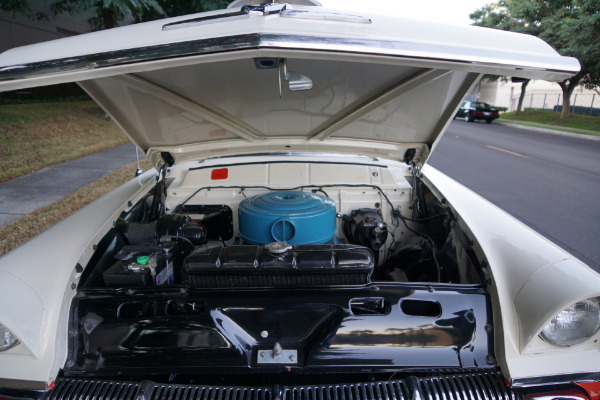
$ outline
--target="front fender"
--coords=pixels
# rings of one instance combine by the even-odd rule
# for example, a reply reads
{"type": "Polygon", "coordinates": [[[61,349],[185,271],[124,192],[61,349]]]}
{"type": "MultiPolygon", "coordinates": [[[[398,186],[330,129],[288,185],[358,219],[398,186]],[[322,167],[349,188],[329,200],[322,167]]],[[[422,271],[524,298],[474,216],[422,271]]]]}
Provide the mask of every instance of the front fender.
{"type": "Polygon", "coordinates": [[[0,322],[15,334],[22,344],[0,354],[0,379],[4,387],[34,387],[44,389],[54,378],[66,360],[68,315],[71,302],[82,271],[76,269],[76,265],[86,265],[93,252],[93,247],[110,228],[120,213],[128,207],[128,201],[135,203],[153,186],[156,170],[150,170],[90,204],[4,256],[0,260],[0,322]],[[37,382],[33,385],[26,382],[37,382]]]}
{"type": "Polygon", "coordinates": [[[424,166],[423,171],[426,182],[448,201],[462,225],[467,227],[476,241],[474,247],[481,259],[485,258],[488,265],[489,291],[492,298],[494,316],[495,350],[498,361],[505,373],[514,379],[587,372],[600,370],[600,347],[591,341],[568,349],[555,347],[541,340],[538,335],[541,330],[552,317],[576,302],[586,298],[600,296],[600,275],[569,253],[519,221],[490,202],[431,166],[424,166]]]}

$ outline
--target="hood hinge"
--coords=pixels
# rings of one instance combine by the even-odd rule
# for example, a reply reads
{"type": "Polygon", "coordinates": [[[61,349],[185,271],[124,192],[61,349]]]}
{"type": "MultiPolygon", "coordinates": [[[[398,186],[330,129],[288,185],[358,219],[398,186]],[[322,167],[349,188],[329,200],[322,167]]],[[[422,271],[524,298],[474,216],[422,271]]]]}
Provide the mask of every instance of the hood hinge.
{"type": "Polygon", "coordinates": [[[172,155],[168,152],[161,152],[161,157],[167,167],[170,167],[175,164],[174,163],[175,161],[172,155]]]}
{"type": "Polygon", "coordinates": [[[410,148],[408,149],[407,149],[403,157],[403,161],[408,165],[411,165],[416,154],[416,149],[414,148],[410,148]]]}

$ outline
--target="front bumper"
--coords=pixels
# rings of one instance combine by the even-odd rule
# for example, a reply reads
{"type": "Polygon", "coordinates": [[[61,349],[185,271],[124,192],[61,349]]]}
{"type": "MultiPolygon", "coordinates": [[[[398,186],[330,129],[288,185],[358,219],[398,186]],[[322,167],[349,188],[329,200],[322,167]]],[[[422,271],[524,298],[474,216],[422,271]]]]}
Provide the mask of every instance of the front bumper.
{"type": "Polygon", "coordinates": [[[486,115],[485,112],[483,113],[475,113],[471,114],[471,117],[475,120],[494,120],[500,117],[499,116],[498,114],[494,115],[490,113],[489,115],[486,115]]]}

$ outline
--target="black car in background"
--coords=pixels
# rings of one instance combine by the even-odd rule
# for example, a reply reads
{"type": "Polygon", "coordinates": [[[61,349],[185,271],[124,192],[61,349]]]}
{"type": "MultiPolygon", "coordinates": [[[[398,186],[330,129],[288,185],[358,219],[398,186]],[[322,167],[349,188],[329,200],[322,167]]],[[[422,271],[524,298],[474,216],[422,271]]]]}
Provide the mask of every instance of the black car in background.
{"type": "Polygon", "coordinates": [[[465,101],[461,106],[454,117],[464,117],[466,122],[473,122],[476,120],[481,119],[486,121],[486,123],[491,123],[495,119],[499,118],[498,110],[492,108],[489,104],[482,102],[477,102],[465,101]]]}

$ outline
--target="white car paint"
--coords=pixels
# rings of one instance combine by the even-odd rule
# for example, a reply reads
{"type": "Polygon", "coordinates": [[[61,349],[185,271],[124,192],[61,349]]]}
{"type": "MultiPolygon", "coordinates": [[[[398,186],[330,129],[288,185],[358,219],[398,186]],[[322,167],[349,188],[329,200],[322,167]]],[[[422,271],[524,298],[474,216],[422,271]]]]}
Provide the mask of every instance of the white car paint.
{"type": "Polygon", "coordinates": [[[502,341],[497,341],[495,349],[504,370],[512,379],[600,370],[600,332],[583,344],[574,348],[558,348],[541,340],[537,335],[556,314],[575,303],[588,298],[600,296],[600,275],[571,255],[488,201],[431,166],[427,166],[422,170],[425,176],[449,202],[476,239],[489,265],[491,288],[495,293],[493,300],[495,327],[501,335],[502,341]]]}
{"type": "MultiPolygon", "coordinates": [[[[204,161],[218,166],[220,156],[244,155],[256,160],[255,153],[322,152],[380,157],[390,167],[387,172],[342,168],[333,176],[305,169],[306,177],[290,179],[298,170],[249,169],[227,183],[244,185],[251,181],[290,186],[303,182],[377,183],[390,193],[400,191],[392,201],[408,207],[407,167],[399,163],[407,149],[415,148],[418,162],[425,162],[463,98],[484,72],[562,81],[580,70],[577,60],[559,56],[549,45],[534,37],[482,28],[431,24],[380,16],[367,16],[371,24],[285,18],[278,15],[252,15],[228,24],[226,20],[163,31],[164,24],[226,12],[221,11],[130,26],[11,50],[0,55],[0,91],[65,82],[77,81],[105,110],[156,166],[162,165],[161,152],[170,152],[177,164],[169,173],[175,180],[169,188],[167,203],[176,204],[207,179],[200,173],[188,173],[185,163],[204,161]],[[122,61],[111,52],[145,51],[150,47],[167,53],[183,43],[249,34],[261,38],[258,45],[212,52],[199,47],[196,53],[122,61]],[[314,88],[306,92],[277,91],[278,68],[261,77],[250,61],[254,57],[287,58],[289,65],[313,79],[314,88]]],[[[556,348],[538,339],[538,333],[552,316],[579,300],[600,295],[600,276],[575,258],[434,168],[426,166],[424,172],[431,185],[446,198],[474,239],[480,257],[488,260],[496,331],[496,355],[504,373],[514,379],[600,370],[598,336],[572,349],[556,348]]],[[[125,185],[0,259],[0,296],[1,303],[0,322],[12,330],[23,344],[0,354],[0,383],[11,380],[44,386],[50,384],[66,360],[68,308],[80,275],[74,271],[77,264],[85,265],[93,253],[92,245],[107,232],[118,214],[151,188],[153,172],[125,185]]],[[[339,190],[335,193],[338,209],[346,210],[381,199],[378,193],[339,190]]],[[[235,206],[241,195],[231,190],[203,194],[235,206]]]]}
{"type": "Polygon", "coordinates": [[[135,202],[152,187],[156,171],[150,170],[82,209],[26,243],[0,258],[0,322],[14,333],[22,344],[0,354],[0,385],[6,381],[18,381],[17,386],[42,389],[49,386],[66,360],[67,344],[67,323],[71,301],[81,273],[76,272],[76,264],[86,265],[93,252],[93,246],[105,234],[121,211],[127,208],[127,201],[135,202]]]}
{"type": "MultiPolygon", "coordinates": [[[[397,43],[395,47],[375,48],[371,53],[398,55],[415,58],[423,57],[435,60],[441,65],[452,64],[455,70],[474,71],[484,67],[486,73],[514,72],[515,65],[524,67],[519,73],[538,75],[544,70],[549,80],[561,80],[564,70],[577,71],[579,67],[577,60],[567,57],[557,57],[555,51],[543,41],[533,36],[471,26],[446,25],[433,22],[407,19],[384,15],[361,13],[361,17],[372,20],[371,24],[326,21],[322,22],[317,19],[281,18],[277,15],[263,16],[253,15],[227,23],[226,19],[216,20],[212,23],[201,23],[178,29],[163,30],[163,25],[208,16],[229,13],[230,9],[201,13],[138,24],[17,48],[4,52],[0,63],[2,67],[22,65],[54,59],[62,59],[127,49],[164,45],[189,41],[253,33],[284,34],[307,36],[377,40],[383,43],[397,43]],[[494,48],[490,49],[490,43],[494,43],[494,48]]],[[[84,75],[74,79],[63,73],[54,75],[53,82],[78,80],[100,77],[88,70],[89,75],[84,75]]],[[[349,13],[318,7],[293,6],[294,9],[323,13],[329,12],[344,15],[349,13]]],[[[357,50],[353,47],[344,48],[334,43],[328,46],[330,50],[357,50]]],[[[20,84],[14,81],[15,88],[20,84]]]]}

